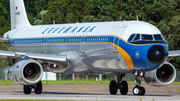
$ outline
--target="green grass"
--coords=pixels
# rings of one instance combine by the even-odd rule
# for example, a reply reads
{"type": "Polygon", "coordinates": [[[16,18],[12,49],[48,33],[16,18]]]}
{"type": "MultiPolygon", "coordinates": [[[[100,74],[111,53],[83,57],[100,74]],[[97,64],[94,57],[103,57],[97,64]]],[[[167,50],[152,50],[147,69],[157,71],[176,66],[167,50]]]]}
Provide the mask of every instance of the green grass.
{"type": "MultiPolygon", "coordinates": [[[[74,81],[70,80],[56,81],[46,81],[42,80],[42,84],[44,85],[55,84],[108,84],[111,82],[108,80],[104,80],[100,82],[101,81],[89,80],[88,81],[82,80],[74,81]]],[[[0,80],[0,85],[16,85],[13,81],[9,80],[8,81],[2,80],[0,80]]],[[[128,84],[134,84],[135,86],[136,82],[132,81],[128,81],[128,84]]],[[[180,82],[174,82],[171,84],[176,84],[180,85],[180,82]]],[[[142,84],[147,84],[144,82],[142,82],[142,84]]]]}
{"type": "Polygon", "coordinates": [[[7,80],[0,80],[0,85],[16,85],[13,81],[9,80],[5,81],[7,80]]]}
{"type": "MultiPolygon", "coordinates": [[[[42,80],[42,84],[46,85],[53,84],[108,84],[111,82],[108,80],[104,80],[100,82],[101,81],[89,80],[88,81],[82,80],[75,81],[69,80],[55,81],[46,81],[42,80]]],[[[2,80],[0,80],[0,85],[16,85],[13,81],[9,80],[8,81],[2,80]]],[[[136,82],[132,81],[128,81],[128,84],[136,84],[136,82]]],[[[145,84],[143,81],[142,84],[145,84]]]]}
{"type": "MultiPolygon", "coordinates": [[[[49,84],[109,84],[110,81],[100,81],[102,82],[98,81],[90,80],[86,81],[84,80],[74,81],[70,80],[56,81],[46,81],[42,80],[42,84],[48,85],[49,84]]],[[[16,85],[13,81],[9,80],[8,81],[2,80],[0,80],[0,85],[16,85]]]]}
{"type": "Polygon", "coordinates": [[[76,101],[74,100],[20,100],[18,99],[19,100],[12,99],[8,100],[6,99],[2,99],[4,100],[0,100],[1,101],[76,101]]]}
{"type": "Polygon", "coordinates": [[[174,82],[171,84],[178,84],[179,86],[180,82],[174,82]]]}
{"type": "Polygon", "coordinates": [[[64,80],[62,81],[42,81],[43,84],[109,84],[110,81],[103,81],[99,82],[101,81],[87,80],[89,81],[81,80],[76,81],[68,80],[64,80]]]}

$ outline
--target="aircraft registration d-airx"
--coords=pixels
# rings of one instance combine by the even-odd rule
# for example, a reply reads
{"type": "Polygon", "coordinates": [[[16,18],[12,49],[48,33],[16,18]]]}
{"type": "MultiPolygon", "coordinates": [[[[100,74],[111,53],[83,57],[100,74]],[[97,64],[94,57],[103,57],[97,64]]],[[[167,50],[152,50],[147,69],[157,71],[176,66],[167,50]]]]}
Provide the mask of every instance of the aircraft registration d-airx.
{"type": "Polygon", "coordinates": [[[24,94],[31,94],[32,87],[37,95],[42,93],[42,85],[41,80],[43,72],[63,73],[72,74],[103,74],[112,72],[116,74],[117,80],[110,81],[109,90],[110,94],[117,94],[117,90],[119,89],[122,95],[126,95],[128,92],[128,86],[127,81],[122,80],[126,73],[131,73],[135,78],[137,84],[132,90],[134,95],[145,95],[145,88],[141,86],[141,80],[143,80],[148,84],[154,86],[163,86],[171,84],[174,80],[176,76],[176,71],[173,65],[170,63],[168,61],[175,56],[179,56],[180,51],[168,51],[168,45],[166,41],[163,37],[160,31],[154,26],[148,23],[140,21],[123,21],[105,22],[85,23],[63,24],[44,25],[32,26],[28,21],[25,9],[23,0],[10,0],[11,20],[11,30],[4,34],[4,36],[0,40],[13,49],[13,51],[0,51],[0,57],[6,58],[10,57],[13,58],[8,60],[13,63],[13,64],[8,71],[8,75],[10,79],[16,83],[24,86],[24,94]]]}

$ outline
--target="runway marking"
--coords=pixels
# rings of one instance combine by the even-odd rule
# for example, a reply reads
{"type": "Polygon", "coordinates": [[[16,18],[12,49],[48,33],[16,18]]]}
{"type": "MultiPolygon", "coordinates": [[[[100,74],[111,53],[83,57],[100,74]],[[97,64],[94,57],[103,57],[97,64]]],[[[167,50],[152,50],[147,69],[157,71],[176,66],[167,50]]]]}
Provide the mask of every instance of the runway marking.
{"type": "MultiPolygon", "coordinates": [[[[170,90],[145,90],[147,91],[151,91],[152,92],[156,91],[165,92],[170,92],[170,90]]],[[[129,89],[129,91],[132,91],[132,89],[129,89]]]]}
{"type": "Polygon", "coordinates": [[[89,90],[84,88],[79,88],[76,87],[72,89],[79,90],[89,90]]]}
{"type": "Polygon", "coordinates": [[[160,90],[163,92],[170,92],[170,90],[160,90]]]}

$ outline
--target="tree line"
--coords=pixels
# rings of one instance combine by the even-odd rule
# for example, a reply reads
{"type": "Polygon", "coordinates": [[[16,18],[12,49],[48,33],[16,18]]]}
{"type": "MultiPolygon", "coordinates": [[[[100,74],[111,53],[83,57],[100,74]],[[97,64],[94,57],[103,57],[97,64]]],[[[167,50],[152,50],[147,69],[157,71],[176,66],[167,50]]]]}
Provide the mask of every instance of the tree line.
{"type": "MultiPolygon", "coordinates": [[[[169,45],[169,50],[180,50],[180,1],[178,0],[24,0],[28,18],[31,24],[34,25],[52,24],[54,20],[56,24],[68,23],[85,22],[95,22],[112,21],[135,20],[138,15],[139,20],[142,21],[148,22],[154,25],[159,28],[169,45]]],[[[11,29],[10,26],[10,7],[9,0],[0,0],[0,36],[2,37],[4,33],[11,29]]],[[[176,68],[176,69],[180,69],[180,57],[176,57],[171,60],[171,61],[176,68]]],[[[0,43],[1,47],[0,48],[2,50],[8,50],[3,43],[0,43]]]]}

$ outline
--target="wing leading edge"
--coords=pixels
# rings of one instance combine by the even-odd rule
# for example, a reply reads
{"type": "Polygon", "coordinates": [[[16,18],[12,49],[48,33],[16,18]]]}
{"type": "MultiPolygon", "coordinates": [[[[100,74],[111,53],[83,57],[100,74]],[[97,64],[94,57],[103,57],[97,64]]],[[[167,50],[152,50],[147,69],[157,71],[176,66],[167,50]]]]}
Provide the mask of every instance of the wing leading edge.
{"type": "Polygon", "coordinates": [[[175,51],[169,51],[168,60],[168,61],[172,59],[172,58],[176,56],[180,56],[180,50],[173,50],[175,51]]]}
{"type": "Polygon", "coordinates": [[[9,42],[9,39],[7,38],[0,38],[0,42],[9,42]]]}
{"type": "Polygon", "coordinates": [[[177,50],[173,51],[169,51],[169,53],[168,57],[180,56],[180,50],[177,50]]]}
{"type": "Polygon", "coordinates": [[[0,51],[0,57],[3,58],[9,58],[7,57],[17,58],[19,56],[23,55],[35,60],[41,63],[44,62],[48,63],[49,64],[54,64],[62,66],[64,66],[68,64],[67,57],[66,55],[62,55],[48,54],[34,53],[27,53],[21,52],[7,51],[0,51]]]}

